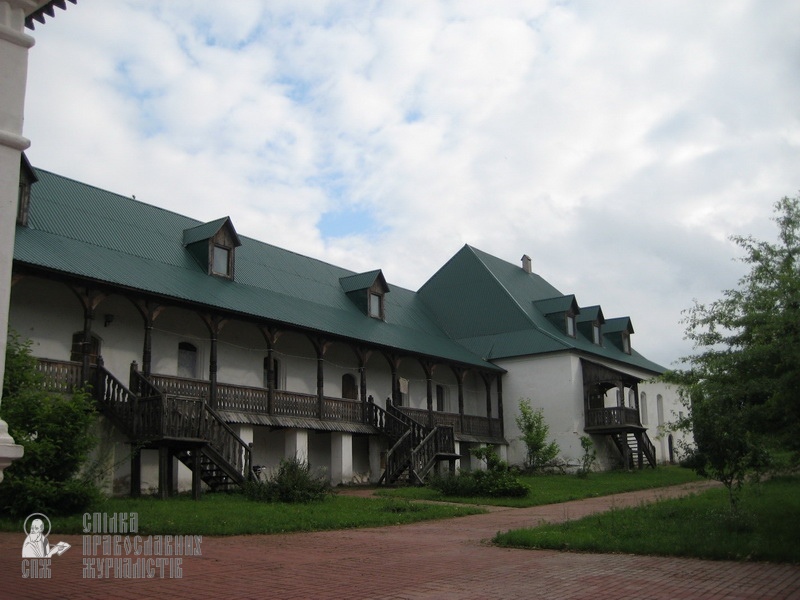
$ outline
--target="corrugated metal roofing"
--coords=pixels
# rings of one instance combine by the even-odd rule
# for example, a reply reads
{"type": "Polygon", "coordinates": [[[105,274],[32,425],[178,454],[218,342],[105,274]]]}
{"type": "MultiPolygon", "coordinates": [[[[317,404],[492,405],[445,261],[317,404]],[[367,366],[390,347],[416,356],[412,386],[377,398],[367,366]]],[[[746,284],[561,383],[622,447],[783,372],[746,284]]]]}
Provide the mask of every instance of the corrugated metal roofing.
{"type": "Polygon", "coordinates": [[[349,292],[367,289],[371,287],[379,276],[383,277],[381,269],[377,269],[369,272],[357,274],[340,278],[340,285],[345,292],[349,292]]]}
{"type": "Polygon", "coordinates": [[[29,226],[17,228],[15,246],[16,261],[235,313],[339,336],[374,345],[447,360],[492,370],[499,370],[451,339],[440,329],[427,308],[413,292],[397,287],[385,299],[385,322],[369,317],[355,307],[342,288],[340,279],[358,274],[324,262],[245,237],[240,238],[242,244],[236,251],[236,281],[208,275],[183,246],[183,231],[207,224],[38,169],[39,182],[32,187],[29,226]]]}
{"type": "Polygon", "coordinates": [[[229,217],[222,217],[222,218],[184,230],[183,235],[183,242],[185,246],[199,241],[211,239],[226,223],[230,223],[231,232],[237,245],[241,244],[231,222],[229,217]]]}
{"type": "MultiPolygon", "coordinates": [[[[17,227],[14,259],[20,262],[269,321],[278,322],[374,345],[494,370],[491,359],[565,351],[577,351],[656,372],[664,369],[633,351],[628,355],[612,344],[596,345],[579,330],[574,338],[548,320],[543,310],[576,302],[574,296],[565,296],[540,276],[467,245],[462,248],[417,292],[394,286],[384,299],[385,321],[367,316],[348,298],[347,291],[369,288],[382,273],[378,270],[361,274],[243,236],[236,252],[236,281],[209,276],[184,247],[184,230],[202,231],[224,224],[227,218],[207,224],[41,170],[36,171],[39,180],[32,188],[28,227],[17,227]]],[[[630,326],[629,318],[609,319],[603,327],[604,335],[630,326]]],[[[598,305],[584,310],[603,316],[598,305]]]]}
{"type": "MultiPolygon", "coordinates": [[[[648,360],[633,350],[629,355],[612,344],[597,345],[579,330],[574,337],[567,335],[565,328],[558,327],[545,316],[555,310],[564,310],[576,302],[575,296],[563,294],[535,273],[527,273],[523,268],[466,245],[419,290],[419,295],[440,321],[445,330],[471,351],[487,360],[565,351],[573,351],[601,357],[657,373],[665,370],[661,366],[648,360]]],[[[604,333],[611,332],[619,325],[618,321],[631,322],[627,316],[607,321],[603,328],[604,333]]],[[[599,307],[586,309],[598,315],[603,315],[599,307]]]]}

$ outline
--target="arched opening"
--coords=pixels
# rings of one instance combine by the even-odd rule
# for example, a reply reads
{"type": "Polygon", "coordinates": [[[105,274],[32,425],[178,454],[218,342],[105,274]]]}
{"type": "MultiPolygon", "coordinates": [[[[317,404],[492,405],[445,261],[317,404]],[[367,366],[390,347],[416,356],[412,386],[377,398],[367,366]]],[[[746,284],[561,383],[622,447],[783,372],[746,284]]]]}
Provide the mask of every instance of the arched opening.
{"type": "Polygon", "coordinates": [[[351,374],[347,373],[342,375],[341,386],[342,394],[342,398],[356,400],[358,397],[358,390],[355,376],[351,374]]]}
{"type": "Polygon", "coordinates": [[[197,379],[197,348],[193,344],[186,342],[180,342],[178,346],[178,360],[177,377],[197,379]]]}
{"type": "MultiPolygon", "coordinates": [[[[71,347],[70,360],[76,362],[82,362],[84,353],[83,349],[84,335],[84,331],[80,331],[73,334],[71,347]]],[[[90,339],[88,352],[90,365],[96,365],[101,348],[101,340],[97,335],[91,334],[90,339]]]]}

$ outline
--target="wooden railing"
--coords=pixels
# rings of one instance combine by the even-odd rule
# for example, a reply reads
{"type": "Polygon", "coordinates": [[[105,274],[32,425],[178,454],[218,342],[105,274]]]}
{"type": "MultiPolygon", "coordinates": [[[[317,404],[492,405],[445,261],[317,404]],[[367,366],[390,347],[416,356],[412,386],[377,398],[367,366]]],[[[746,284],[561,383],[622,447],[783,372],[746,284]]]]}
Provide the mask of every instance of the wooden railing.
{"type": "Polygon", "coordinates": [[[70,393],[76,388],[82,386],[81,375],[82,364],[80,362],[66,361],[59,361],[39,358],[37,360],[36,369],[43,377],[43,383],[46,390],[59,393],[70,393]]]}
{"type": "MultiPolygon", "coordinates": [[[[455,433],[483,437],[500,437],[502,429],[500,419],[496,418],[488,419],[484,417],[473,415],[460,415],[456,413],[447,413],[435,411],[432,413],[434,426],[447,426],[452,427],[455,433]]],[[[428,423],[428,410],[407,407],[398,407],[398,410],[419,422],[428,423]]]]}
{"type": "Polygon", "coordinates": [[[444,454],[455,454],[455,440],[453,428],[449,426],[437,426],[411,451],[411,465],[415,475],[421,482],[430,470],[436,464],[437,456],[444,454]]]}
{"type": "Polygon", "coordinates": [[[392,442],[396,442],[405,434],[408,429],[405,421],[400,419],[396,415],[388,413],[386,410],[370,401],[366,406],[366,413],[365,422],[387,435],[392,442]]]}
{"type": "Polygon", "coordinates": [[[605,427],[631,425],[641,426],[639,418],[639,413],[637,410],[625,407],[610,407],[612,408],[595,409],[591,409],[586,412],[586,428],[599,427],[605,427]]]}

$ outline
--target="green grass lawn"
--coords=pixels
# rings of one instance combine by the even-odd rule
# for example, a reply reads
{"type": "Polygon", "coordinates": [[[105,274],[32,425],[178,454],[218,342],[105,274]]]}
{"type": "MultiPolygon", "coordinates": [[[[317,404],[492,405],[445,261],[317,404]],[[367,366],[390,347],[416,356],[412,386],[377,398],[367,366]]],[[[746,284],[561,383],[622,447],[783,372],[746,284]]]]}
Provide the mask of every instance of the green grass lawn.
{"type": "MultiPolygon", "coordinates": [[[[479,508],[416,503],[390,498],[380,499],[335,495],[321,502],[304,504],[264,503],[251,501],[239,494],[205,494],[201,500],[195,501],[185,495],[163,500],[148,497],[136,499],[124,498],[110,498],[92,511],[109,513],[138,513],[138,533],[145,534],[242,535],[325,530],[403,524],[426,520],[449,518],[484,512],[479,508]]],[[[83,533],[82,514],[68,517],[51,517],[52,529],[60,534],[83,533]]],[[[1,518],[0,531],[22,531],[24,519],[1,518]]]]}
{"type": "Polygon", "coordinates": [[[580,478],[575,475],[547,475],[525,476],[518,478],[530,487],[530,492],[526,498],[446,497],[439,492],[429,487],[403,487],[377,490],[377,494],[399,498],[516,507],[538,506],[643,489],[671,486],[701,480],[692,470],[676,467],[660,467],[656,469],[646,469],[639,471],[613,471],[594,473],[585,478],[580,478]]]}
{"type": "Polygon", "coordinates": [[[776,478],[762,484],[745,487],[741,504],[741,517],[732,518],[728,509],[727,492],[720,487],[693,496],[625,509],[619,509],[567,523],[500,533],[494,541],[501,546],[557,549],[606,553],[625,553],[693,557],[709,559],[724,559],[800,563],[800,476],[776,478]]]}

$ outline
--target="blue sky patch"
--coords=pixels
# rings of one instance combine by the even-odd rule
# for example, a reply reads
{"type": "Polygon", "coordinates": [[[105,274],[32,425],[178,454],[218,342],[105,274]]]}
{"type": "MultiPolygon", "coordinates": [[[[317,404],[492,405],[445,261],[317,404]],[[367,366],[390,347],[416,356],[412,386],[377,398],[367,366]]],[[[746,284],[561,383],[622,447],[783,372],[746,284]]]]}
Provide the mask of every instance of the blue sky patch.
{"type": "Polygon", "coordinates": [[[353,207],[347,207],[339,210],[323,213],[319,219],[318,226],[323,238],[338,238],[353,235],[364,235],[369,236],[378,233],[382,228],[369,211],[353,207]]]}

